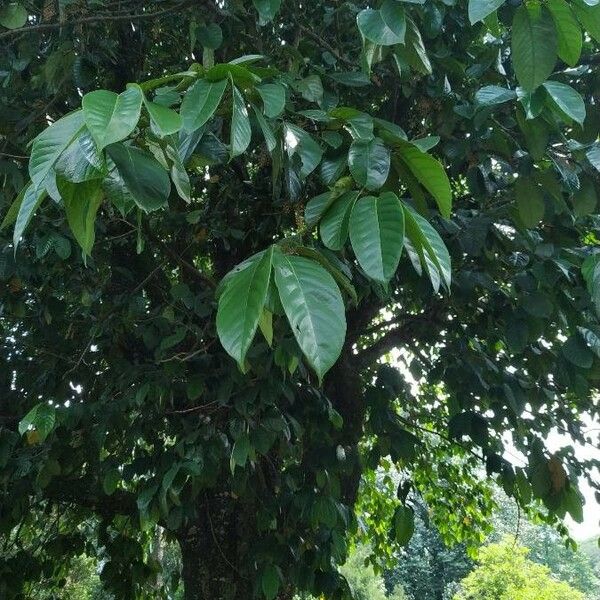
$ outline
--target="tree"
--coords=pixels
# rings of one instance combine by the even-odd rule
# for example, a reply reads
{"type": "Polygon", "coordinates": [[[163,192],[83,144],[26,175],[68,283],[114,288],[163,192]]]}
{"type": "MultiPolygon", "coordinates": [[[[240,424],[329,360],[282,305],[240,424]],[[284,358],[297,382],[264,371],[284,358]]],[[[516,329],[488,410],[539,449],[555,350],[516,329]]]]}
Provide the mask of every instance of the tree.
{"type": "Polygon", "coordinates": [[[481,551],[479,566],[462,581],[462,590],[455,596],[455,600],[584,600],[583,594],[565,583],[551,578],[549,569],[527,559],[528,549],[513,543],[508,537],[501,542],[489,545],[481,551]]]}
{"type": "Polygon", "coordinates": [[[181,546],[186,598],[291,598],[297,590],[339,599],[349,595],[349,585],[339,573],[351,536],[369,535],[381,564],[410,539],[414,525],[412,490],[423,496],[444,539],[482,540],[491,497],[480,466],[525,508],[536,505],[547,522],[558,525],[567,512],[581,520],[578,477],[592,478],[594,462],[578,460],[571,445],[550,454],[543,441],[557,428],[581,443],[591,443],[585,419],[597,417],[600,350],[597,189],[600,165],[597,53],[599,6],[592,1],[445,2],[297,3],[274,0],[69,2],[4,0],[0,6],[0,165],[3,173],[0,266],[0,528],[3,550],[0,596],[17,598],[33,581],[62,586],[70,558],[84,553],[102,561],[101,579],[118,598],[157,597],[158,564],[151,552],[157,526],[181,546]],[[404,473],[400,488],[370,486],[373,476],[395,464],[404,473]],[[504,451],[507,440],[528,459],[526,468],[513,466],[504,451]]]}

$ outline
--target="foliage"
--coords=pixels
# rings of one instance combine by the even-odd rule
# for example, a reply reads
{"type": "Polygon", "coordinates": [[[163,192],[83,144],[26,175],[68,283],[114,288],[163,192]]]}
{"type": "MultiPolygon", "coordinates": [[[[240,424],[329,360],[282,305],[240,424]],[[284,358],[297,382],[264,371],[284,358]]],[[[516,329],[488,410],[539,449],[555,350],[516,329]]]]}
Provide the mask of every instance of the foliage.
{"type": "Polygon", "coordinates": [[[359,600],[385,600],[386,596],[384,582],[382,576],[374,574],[373,567],[365,563],[370,552],[369,548],[365,546],[360,546],[350,553],[349,558],[344,565],[340,569],[348,581],[356,599],[359,600]]]}
{"type": "Polygon", "coordinates": [[[527,559],[528,549],[517,545],[506,537],[502,542],[489,545],[480,552],[480,565],[462,581],[462,591],[455,596],[455,600],[583,600],[585,596],[565,583],[551,578],[549,569],[527,559]]]}
{"type": "Polygon", "coordinates": [[[58,591],[71,559],[84,553],[102,562],[101,580],[119,599],[167,596],[175,583],[163,578],[152,551],[157,525],[180,545],[186,597],[290,599],[297,590],[344,599],[351,591],[336,567],[345,562],[350,538],[369,537],[378,569],[408,543],[415,526],[416,498],[422,495],[444,540],[483,541],[492,504],[489,479],[566,536],[563,517],[583,518],[578,477],[593,479],[594,461],[579,461],[571,445],[551,454],[543,442],[557,428],[579,443],[594,443],[583,423],[597,417],[600,355],[600,293],[597,194],[600,165],[598,83],[599,4],[577,0],[375,2],[298,4],[276,0],[72,2],[3,0],[0,5],[0,211],[0,532],[3,548],[0,595],[12,599],[40,581],[58,591]],[[526,467],[512,465],[505,457],[508,442],[526,458],[526,467]]]}

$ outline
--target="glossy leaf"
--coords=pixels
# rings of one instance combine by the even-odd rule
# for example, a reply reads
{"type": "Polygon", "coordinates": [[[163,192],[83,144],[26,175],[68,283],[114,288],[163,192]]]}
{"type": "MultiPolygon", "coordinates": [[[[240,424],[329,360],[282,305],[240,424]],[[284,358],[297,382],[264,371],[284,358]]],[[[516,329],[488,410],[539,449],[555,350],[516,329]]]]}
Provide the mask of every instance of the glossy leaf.
{"type": "Polygon", "coordinates": [[[574,2],[571,6],[578,20],[585,29],[595,41],[600,42],[600,3],[593,6],[591,6],[583,2],[574,2]]]}
{"type": "Polygon", "coordinates": [[[85,95],[82,100],[83,113],[86,125],[100,150],[111,144],[125,139],[135,128],[139,120],[143,96],[141,89],[138,85],[134,85],[120,94],[106,90],[96,90],[85,95]]]}
{"type": "Polygon", "coordinates": [[[278,84],[264,84],[256,87],[256,90],[262,99],[263,103],[264,114],[270,118],[274,118],[281,114],[284,108],[286,99],[286,95],[285,86],[278,84]]]}
{"type": "Polygon", "coordinates": [[[220,103],[227,85],[227,80],[223,79],[220,81],[212,82],[202,79],[198,81],[188,90],[183,99],[181,107],[181,116],[183,120],[183,126],[186,131],[191,132],[200,128],[211,118],[217,109],[220,103]]]}
{"type": "Polygon", "coordinates": [[[138,207],[147,212],[159,209],[166,204],[170,193],[171,184],[167,172],[156,159],[138,148],[119,143],[111,145],[107,149],[108,154],[115,164],[121,178],[138,207]]]}
{"type": "Polygon", "coordinates": [[[556,81],[546,81],[543,85],[556,106],[569,117],[582,125],[586,116],[586,109],[583,99],[579,93],[570,86],[556,81]]]}
{"type": "Polygon", "coordinates": [[[321,380],[327,371],[333,366],[340,354],[344,341],[346,331],[345,310],[340,291],[333,278],[322,266],[307,258],[274,253],[275,280],[282,304],[293,333],[304,355],[321,380]]]}
{"type": "Polygon", "coordinates": [[[260,259],[256,260],[246,268],[234,274],[227,283],[219,299],[217,318],[217,332],[222,345],[225,349],[239,364],[243,366],[246,354],[253,340],[266,302],[270,279],[273,256],[273,248],[265,251],[260,259]]]}
{"type": "Polygon", "coordinates": [[[368,276],[381,283],[385,283],[391,279],[395,273],[399,263],[404,243],[404,215],[400,202],[395,194],[391,192],[385,192],[379,197],[369,196],[361,198],[354,204],[350,219],[350,237],[353,249],[359,263],[368,276]]]}
{"type": "Polygon", "coordinates": [[[32,182],[26,189],[23,196],[15,222],[15,226],[13,234],[13,242],[15,253],[20,240],[31,219],[35,212],[47,194],[45,188],[41,187],[36,187],[32,182]]]}
{"type": "Polygon", "coordinates": [[[253,111],[260,128],[263,134],[267,148],[269,152],[273,152],[277,145],[277,141],[274,133],[268,121],[264,117],[258,109],[253,104],[253,111]]]}
{"type": "Polygon", "coordinates": [[[302,129],[292,124],[285,123],[284,135],[285,147],[289,156],[299,155],[302,164],[300,174],[302,178],[306,178],[318,165],[321,160],[323,154],[323,150],[313,137],[302,129]]]}
{"type": "Polygon", "coordinates": [[[151,102],[144,98],[144,103],[152,122],[153,129],[162,137],[176,133],[182,128],[183,123],[182,118],[179,113],[169,108],[153,102],[151,102]]]}
{"type": "Polygon", "coordinates": [[[549,12],[541,4],[521,5],[516,11],[513,22],[511,51],[513,67],[518,81],[525,90],[532,91],[544,82],[553,71],[557,58],[557,36],[553,20],[549,12]]]}
{"type": "Polygon", "coordinates": [[[230,154],[231,158],[242,154],[246,149],[250,143],[251,137],[251,128],[245,101],[242,95],[232,82],[233,105],[232,112],[230,138],[230,154]]]}
{"type": "Polygon", "coordinates": [[[375,138],[369,141],[356,140],[351,144],[348,156],[348,162],[351,174],[358,185],[363,186],[372,191],[381,187],[387,179],[390,167],[390,151],[379,138],[375,138]]]}
{"type": "Polygon", "coordinates": [[[560,59],[571,66],[575,66],[580,58],[582,47],[582,32],[570,6],[565,0],[548,0],[547,6],[553,19],[557,34],[558,44],[557,52],[560,59]]]}
{"type": "Polygon", "coordinates": [[[406,25],[404,23],[404,31],[396,24],[394,29],[390,28],[384,19],[381,11],[374,9],[363,9],[357,16],[357,22],[359,30],[364,37],[375,44],[386,46],[404,43],[404,35],[398,35],[398,33],[404,33],[406,25]]]}
{"type": "Polygon", "coordinates": [[[29,443],[40,443],[44,441],[54,428],[56,419],[55,408],[47,402],[40,402],[31,409],[23,418],[19,423],[18,430],[21,435],[27,434],[29,443]],[[32,436],[28,435],[31,433],[35,434],[32,436]]]}
{"type": "Polygon", "coordinates": [[[499,104],[516,99],[517,95],[515,91],[493,85],[486,86],[477,91],[475,95],[475,100],[480,104],[486,106],[490,106],[499,104]]]}
{"type": "Polygon", "coordinates": [[[335,200],[331,206],[324,215],[320,223],[320,231],[321,237],[325,246],[332,250],[341,250],[347,239],[350,214],[359,192],[348,192],[335,200]]]}
{"type": "Polygon", "coordinates": [[[468,7],[468,13],[471,24],[474,24],[485,19],[489,15],[496,11],[504,2],[504,0],[469,0],[468,7]]]}

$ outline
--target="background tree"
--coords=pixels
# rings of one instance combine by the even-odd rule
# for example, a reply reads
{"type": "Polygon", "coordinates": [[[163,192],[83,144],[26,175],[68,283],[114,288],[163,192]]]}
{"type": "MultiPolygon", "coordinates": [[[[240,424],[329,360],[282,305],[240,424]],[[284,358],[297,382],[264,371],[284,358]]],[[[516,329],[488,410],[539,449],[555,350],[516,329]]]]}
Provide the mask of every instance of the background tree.
{"type": "Polygon", "coordinates": [[[370,535],[376,563],[384,564],[413,534],[415,492],[425,499],[443,539],[483,540],[492,499],[480,466],[522,505],[567,534],[562,517],[583,517],[578,477],[592,478],[593,461],[579,461],[571,445],[550,454],[543,441],[556,428],[582,444],[593,442],[584,425],[596,416],[599,356],[597,194],[599,160],[597,50],[599,5],[592,0],[503,3],[484,0],[362,3],[312,2],[305,6],[277,1],[32,1],[0,4],[0,149],[3,217],[0,259],[0,529],[2,541],[0,596],[17,597],[37,582],[60,589],[71,558],[85,554],[100,559],[102,580],[120,599],[169,593],[153,551],[158,525],[181,547],[187,598],[291,598],[298,589],[339,599],[350,592],[337,567],[345,561],[350,536],[370,535]],[[370,485],[392,463],[404,473],[401,487],[370,485]],[[526,457],[527,467],[514,467],[505,456],[507,442],[526,457]],[[381,358],[400,347],[399,364],[381,365],[381,358]]]}

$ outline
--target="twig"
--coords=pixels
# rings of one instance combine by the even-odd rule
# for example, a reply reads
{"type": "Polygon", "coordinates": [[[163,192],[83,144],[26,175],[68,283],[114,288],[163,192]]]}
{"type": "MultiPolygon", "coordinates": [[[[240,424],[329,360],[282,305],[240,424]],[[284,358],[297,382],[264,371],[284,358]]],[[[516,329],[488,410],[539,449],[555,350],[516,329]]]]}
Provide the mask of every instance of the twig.
{"type": "Polygon", "coordinates": [[[354,68],[356,64],[342,56],[334,47],[321,37],[313,31],[302,25],[299,25],[299,30],[332,54],[337,60],[343,63],[350,68],[354,68]]]}

